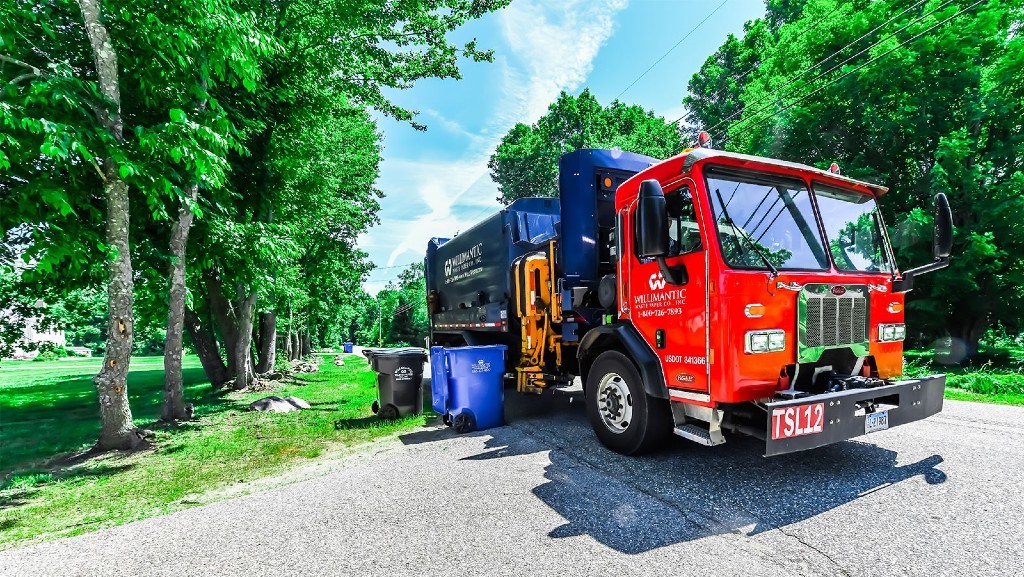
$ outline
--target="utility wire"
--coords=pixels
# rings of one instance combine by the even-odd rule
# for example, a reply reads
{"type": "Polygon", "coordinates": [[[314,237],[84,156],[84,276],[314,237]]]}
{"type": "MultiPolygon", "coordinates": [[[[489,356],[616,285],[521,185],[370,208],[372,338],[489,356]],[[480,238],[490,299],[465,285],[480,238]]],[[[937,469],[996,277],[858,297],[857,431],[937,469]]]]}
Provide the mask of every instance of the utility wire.
{"type": "MultiPolygon", "coordinates": [[[[779,114],[789,109],[831,85],[856,72],[912,42],[916,41],[925,34],[937,28],[979,5],[986,0],[977,0],[976,2],[941,21],[931,26],[900,43],[896,46],[879,55],[872,58],[853,69],[807,93],[781,109],[759,119],[754,125],[745,127],[748,130],[755,130],[773,119],[779,114]]],[[[749,120],[745,119],[735,124],[732,128],[737,128],[748,122],[752,122],[755,117],[751,116],[749,120]]]]}
{"type": "MultiPolygon", "coordinates": [[[[839,54],[843,49],[837,50],[818,62],[798,72],[790,81],[790,87],[774,100],[751,113],[751,116],[755,116],[792,94],[800,87],[810,86],[823,77],[881,44],[891,39],[908,28],[947,6],[956,0],[947,0],[944,4],[913,20],[888,35],[828,69],[819,73],[811,79],[798,86],[796,84],[802,76],[826,63],[839,54]]],[[[710,135],[721,126],[746,111],[774,97],[773,93],[766,93],[765,95],[739,109],[707,130],[710,135]]],[[[918,0],[918,2],[886,20],[844,47],[844,49],[857,44],[883,27],[915,8],[916,8],[928,0],[918,0]]]]}
{"type": "MultiPolygon", "coordinates": [[[[841,9],[845,4],[837,2],[837,6],[823,18],[819,18],[811,25],[806,27],[802,30],[789,42],[793,44],[809,32],[815,30],[825,22],[829,21],[833,15],[841,9]]],[[[745,71],[739,75],[728,79],[734,82],[738,82],[758,68],[758,63],[754,63],[745,71]]],[[[696,111],[691,111],[676,119],[672,124],[677,124],[682,120],[696,113],[696,111]]],[[[717,99],[725,94],[729,87],[725,87],[715,93],[713,97],[717,99]]]]}
{"type": "Polygon", "coordinates": [[[636,78],[614,98],[617,100],[645,76],[681,44],[695,32],[709,19],[725,5],[730,0],[723,0],[720,4],[693,28],[682,37],[682,38],[660,57],[647,69],[636,78]]]}

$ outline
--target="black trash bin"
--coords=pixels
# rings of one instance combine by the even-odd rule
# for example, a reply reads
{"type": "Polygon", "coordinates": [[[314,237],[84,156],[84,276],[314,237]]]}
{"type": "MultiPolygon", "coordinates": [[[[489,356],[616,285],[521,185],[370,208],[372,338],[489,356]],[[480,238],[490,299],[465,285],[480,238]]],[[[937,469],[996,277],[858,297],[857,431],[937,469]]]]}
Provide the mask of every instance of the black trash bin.
{"type": "Polygon", "coordinates": [[[427,354],[423,348],[409,348],[364,350],[373,370],[377,373],[378,399],[372,406],[373,412],[383,419],[393,419],[403,416],[421,414],[423,405],[422,377],[427,354]]]}

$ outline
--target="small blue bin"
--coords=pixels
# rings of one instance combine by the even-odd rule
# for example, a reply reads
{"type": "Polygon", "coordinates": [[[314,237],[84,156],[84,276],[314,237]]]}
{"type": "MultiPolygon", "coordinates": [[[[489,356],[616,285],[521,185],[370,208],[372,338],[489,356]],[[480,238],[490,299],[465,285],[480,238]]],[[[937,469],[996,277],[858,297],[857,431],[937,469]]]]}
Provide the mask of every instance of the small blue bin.
{"type": "Polygon", "coordinates": [[[503,401],[505,357],[506,345],[488,345],[451,348],[431,347],[432,409],[443,416],[445,423],[452,426],[461,433],[504,425],[503,401]]]}
{"type": "Polygon", "coordinates": [[[349,342],[345,342],[344,344],[343,342],[343,351],[346,353],[353,353],[353,343],[349,342]]]}

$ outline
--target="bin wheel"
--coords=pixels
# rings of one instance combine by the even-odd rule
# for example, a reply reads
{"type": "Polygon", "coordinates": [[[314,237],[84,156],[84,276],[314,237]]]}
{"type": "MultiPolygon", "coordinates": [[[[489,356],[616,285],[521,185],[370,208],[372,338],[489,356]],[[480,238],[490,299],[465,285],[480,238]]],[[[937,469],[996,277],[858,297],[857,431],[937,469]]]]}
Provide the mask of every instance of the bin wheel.
{"type": "Polygon", "coordinates": [[[371,411],[375,414],[379,413],[380,407],[378,401],[374,401],[371,406],[371,411]]]}
{"type": "Polygon", "coordinates": [[[393,420],[398,418],[399,414],[398,408],[391,404],[387,404],[379,409],[378,416],[382,419],[389,420],[393,420]]]}
{"type": "Polygon", "coordinates": [[[451,419],[450,414],[446,413],[442,416],[442,421],[445,426],[451,427],[453,423],[451,419]]]}
{"type": "Polygon", "coordinates": [[[453,427],[458,434],[465,434],[475,429],[475,423],[473,417],[470,415],[465,413],[461,413],[454,418],[453,427]]]}

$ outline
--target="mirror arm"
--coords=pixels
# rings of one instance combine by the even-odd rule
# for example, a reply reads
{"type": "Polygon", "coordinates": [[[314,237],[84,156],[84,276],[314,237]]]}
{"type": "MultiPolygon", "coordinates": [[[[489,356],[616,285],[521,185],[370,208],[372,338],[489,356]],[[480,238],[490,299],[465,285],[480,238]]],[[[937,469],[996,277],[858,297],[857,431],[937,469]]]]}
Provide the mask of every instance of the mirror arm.
{"type": "Polygon", "coordinates": [[[687,271],[685,265],[669,266],[665,256],[658,256],[656,258],[661,274],[668,284],[679,286],[687,284],[689,280],[687,271]]]}
{"type": "Polygon", "coordinates": [[[950,259],[947,257],[937,259],[931,263],[910,269],[902,273],[902,279],[893,281],[893,293],[902,293],[910,291],[914,285],[914,278],[919,275],[928,273],[945,268],[949,265],[950,259]]]}

